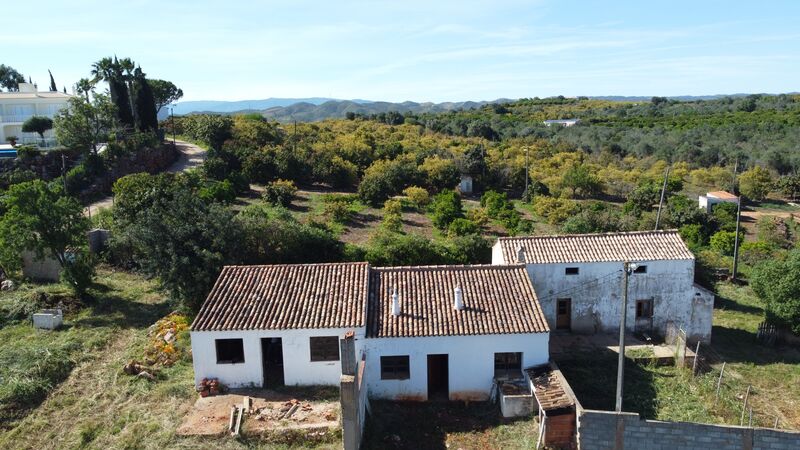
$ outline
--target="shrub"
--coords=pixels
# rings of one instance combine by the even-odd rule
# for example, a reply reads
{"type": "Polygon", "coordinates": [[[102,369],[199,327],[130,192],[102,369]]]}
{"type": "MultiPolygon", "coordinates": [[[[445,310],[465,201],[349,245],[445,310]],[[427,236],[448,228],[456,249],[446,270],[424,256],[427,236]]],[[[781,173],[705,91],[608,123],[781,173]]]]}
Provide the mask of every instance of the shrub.
{"type": "MultiPolygon", "coordinates": [[[[711,236],[710,241],[710,246],[715,250],[723,255],[729,256],[733,256],[736,238],[736,232],[720,231],[711,236]]],[[[740,232],[740,243],[743,239],[743,234],[740,232]]]]}
{"type": "Polygon", "coordinates": [[[483,228],[488,223],[490,219],[487,213],[485,208],[476,208],[466,211],[466,218],[476,224],[479,228],[483,228]]]}
{"type": "Polygon", "coordinates": [[[371,238],[364,256],[369,263],[376,266],[428,265],[448,263],[444,249],[439,245],[421,236],[414,234],[401,234],[393,233],[383,230],[378,232],[371,238]]]}
{"type": "Polygon", "coordinates": [[[209,181],[207,185],[202,188],[198,191],[198,196],[207,201],[213,201],[228,204],[235,201],[236,195],[232,184],[228,179],[221,182],[217,181],[209,181]]]}
{"type": "Polygon", "coordinates": [[[445,159],[435,156],[434,157],[426,158],[423,163],[419,168],[425,176],[426,185],[434,192],[447,189],[451,189],[459,182],[459,172],[453,160],[445,159]]]}
{"type": "Polygon", "coordinates": [[[350,208],[350,204],[345,201],[336,201],[332,202],[328,202],[324,203],[323,212],[324,215],[337,223],[346,223],[351,219],[353,214],[350,208]]]}
{"type": "Polygon", "coordinates": [[[264,199],[271,204],[286,207],[290,205],[297,191],[297,187],[295,186],[294,182],[280,179],[268,184],[263,195],[264,199]]]}
{"type": "Polygon", "coordinates": [[[533,204],[534,212],[538,215],[546,219],[549,224],[561,224],[578,211],[578,205],[573,200],[553,197],[538,196],[534,198],[533,204]]]}
{"type": "Polygon", "coordinates": [[[427,190],[423,188],[415,186],[412,186],[405,189],[403,193],[416,208],[420,209],[426,206],[430,203],[430,196],[427,190]]]}
{"type": "Polygon", "coordinates": [[[382,224],[388,230],[394,232],[400,232],[402,228],[402,202],[397,199],[389,199],[384,204],[383,212],[384,214],[382,224]]]}
{"type": "Polygon", "coordinates": [[[468,219],[462,218],[457,218],[451,222],[448,227],[448,235],[453,236],[463,236],[471,234],[476,234],[480,232],[480,227],[476,224],[468,219]]]}
{"type": "Polygon", "coordinates": [[[431,204],[432,223],[439,229],[446,229],[452,221],[463,216],[462,205],[460,196],[455,191],[446,191],[436,195],[431,204]]]}
{"type": "Polygon", "coordinates": [[[18,157],[22,160],[29,160],[41,154],[41,153],[35,146],[27,145],[22,145],[15,148],[18,157]]]}
{"type": "Polygon", "coordinates": [[[701,224],[688,224],[679,228],[679,233],[690,249],[696,250],[704,246],[708,243],[709,236],[705,232],[701,224]]]}
{"type": "Polygon", "coordinates": [[[742,173],[739,177],[739,188],[743,196],[755,201],[763,201],[769,193],[773,184],[773,180],[772,176],[768,170],[760,166],[754,166],[754,167],[742,173]]]}
{"type": "Polygon", "coordinates": [[[746,242],[741,244],[739,253],[741,261],[750,266],[754,266],[765,261],[766,261],[772,257],[774,252],[774,247],[770,244],[766,242],[746,242]]]}
{"type": "Polygon", "coordinates": [[[796,249],[791,251],[785,260],[770,260],[756,266],[751,274],[751,285],[754,291],[764,303],[768,321],[789,327],[796,334],[800,334],[800,250],[796,249]]]}

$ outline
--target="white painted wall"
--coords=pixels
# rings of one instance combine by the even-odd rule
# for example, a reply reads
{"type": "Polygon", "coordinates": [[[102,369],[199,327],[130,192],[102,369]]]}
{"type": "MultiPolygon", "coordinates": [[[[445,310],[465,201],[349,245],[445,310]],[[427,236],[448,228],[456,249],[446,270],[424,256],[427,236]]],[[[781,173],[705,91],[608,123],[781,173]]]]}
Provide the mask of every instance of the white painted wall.
{"type": "MultiPolygon", "coordinates": [[[[556,310],[558,297],[572,299],[571,331],[582,333],[613,332],[618,330],[621,316],[622,274],[623,262],[602,262],[597,263],[541,264],[527,264],[526,268],[534,286],[538,298],[551,330],[556,330],[556,310]],[[579,275],[565,275],[565,267],[579,267],[579,275]]],[[[631,274],[629,282],[629,297],[625,327],[632,331],[636,330],[636,300],[653,298],[653,314],[652,329],[655,334],[665,335],[668,320],[685,329],[690,340],[710,341],[712,326],[713,304],[713,293],[694,285],[694,260],[668,260],[664,261],[635,261],[647,267],[647,274],[631,274]]],[[[492,264],[504,264],[499,242],[493,248],[492,264]]]]}
{"type": "Polygon", "coordinates": [[[489,397],[494,375],[494,352],[522,352],[522,369],[546,363],[549,359],[549,333],[536,333],[534,334],[516,334],[403,338],[385,338],[367,339],[361,342],[366,351],[367,361],[365,378],[368,382],[370,398],[421,400],[427,400],[427,354],[448,354],[449,395],[451,400],[485,400],[489,397]],[[410,378],[406,380],[380,380],[380,356],[398,356],[409,355],[410,378]]]}
{"type": "MultiPolygon", "coordinates": [[[[339,385],[341,373],[341,361],[310,361],[310,349],[309,338],[313,336],[337,336],[341,339],[350,328],[334,328],[330,329],[219,331],[195,331],[191,332],[194,371],[196,384],[204,378],[217,378],[224,384],[230,387],[238,387],[261,386],[263,382],[263,372],[261,338],[281,338],[283,347],[284,381],[286,385],[339,385]],[[217,364],[215,339],[243,338],[245,362],[237,364],[217,364]]],[[[354,329],[357,341],[364,337],[365,327],[354,329]]]]}

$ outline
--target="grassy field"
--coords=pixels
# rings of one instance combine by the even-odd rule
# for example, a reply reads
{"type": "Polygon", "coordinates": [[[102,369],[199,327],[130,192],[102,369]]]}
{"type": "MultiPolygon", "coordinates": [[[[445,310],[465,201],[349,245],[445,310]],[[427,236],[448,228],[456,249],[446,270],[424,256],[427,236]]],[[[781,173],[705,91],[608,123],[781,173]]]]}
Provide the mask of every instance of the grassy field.
{"type": "MultiPolygon", "coordinates": [[[[61,285],[23,285],[17,291],[0,293],[0,311],[7,320],[0,325],[0,407],[3,415],[0,431],[0,448],[116,448],[184,448],[191,449],[285,448],[281,445],[230,439],[178,438],[174,432],[196,399],[189,351],[174,366],[160,370],[155,382],[126,375],[121,368],[131,359],[141,360],[149,341],[148,327],[171,310],[154,282],[123,272],[100,269],[97,285],[91,292],[95,299],[89,306],[66,313],[64,329],[53,332],[35,331],[28,320],[8,320],[9,313],[42,293],[69,301],[69,292],[61,285]]],[[[186,333],[179,336],[178,348],[188,348],[186,333]]],[[[28,317],[27,313],[16,313],[18,317],[28,317]]]]}
{"type": "MultiPolygon", "coordinates": [[[[789,346],[775,348],[763,346],[756,341],[755,335],[758,325],[763,319],[763,312],[750,288],[719,282],[717,306],[714,312],[714,323],[711,348],[722,358],[712,372],[692,378],[690,369],[642,364],[627,360],[623,404],[625,410],[639,413],[648,418],[673,421],[692,421],[708,423],[740,424],[744,396],[748,386],[752,386],[748,402],[753,411],[753,425],[773,427],[776,417],[781,428],[800,429],[800,348],[789,346]],[[726,363],[720,397],[716,398],[716,386],[722,361],[726,363]]],[[[596,353],[576,355],[568,360],[558,362],[584,408],[613,410],[616,384],[616,353],[596,353]]]]}

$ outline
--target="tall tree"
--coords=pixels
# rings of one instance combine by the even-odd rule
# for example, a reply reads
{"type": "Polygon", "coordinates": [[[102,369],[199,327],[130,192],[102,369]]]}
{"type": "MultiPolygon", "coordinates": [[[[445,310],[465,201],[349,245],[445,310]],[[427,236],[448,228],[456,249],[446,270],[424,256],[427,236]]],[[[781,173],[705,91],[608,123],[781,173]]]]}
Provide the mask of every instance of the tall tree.
{"type": "Polygon", "coordinates": [[[158,125],[157,112],[153,92],[145,76],[140,67],[137,67],[134,71],[134,78],[132,87],[134,111],[135,122],[139,131],[154,131],[158,129],[158,125]]]}
{"type": "Polygon", "coordinates": [[[112,58],[105,57],[93,64],[92,74],[95,82],[100,81],[106,81],[109,86],[109,92],[112,102],[116,107],[116,113],[119,124],[124,128],[133,129],[135,125],[127,83],[123,71],[123,67],[116,57],[112,58]]]}
{"type": "Polygon", "coordinates": [[[89,222],[83,214],[83,208],[77,200],[63,195],[58,184],[49,185],[40,179],[12,185],[2,200],[2,208],[5,212],[0,220],[0,234],[3,238],[4,256],[11,256],[13,260],[3,262],[3,267],[18,267],[21,253],[26,250],[35,252],[39,258],[48,255],[56,259],[63,269],[62,276],[78,294],[82,294],[91,282],[93,268],[86,252],[78,249],[85,246],[89,222]]]}
{"type": "Polygon", "coordinates": [[[50,70],[48,68],[48,72],[50,77],[50,92],[57,92],[58,90],[52,74],[50,70]]]}
{"type": "Polygon", "coordinates": [[[73,96],[68,101],[70,107],[61,109],[55,118],[54,125],[56,136],[61,144],[70,148],[75,148],[85,151],[92,150],[96,155],[97,149],[97,143],[105,139],[108,133],[115,125],[115,107],[107,95],[94,93],[93,88],[87,79],[78,82],[78,90],[84,93],[84,96],[73,96]]]}
{"type": "Polygon", "coordinates": [[[149,79],[148,82],[153,92],[156,106],[156,113],[160,112],[163,107],[178,100],[183,97],[183,91],[169,81],[158,79],[149,79]]]}
{"type": "Polygon", "coordinates": [[[5,88],[10,92],[17,91],[19,83],[25,83],[24,76],[12,67],[0,64],[0,87],[5,88]]]}

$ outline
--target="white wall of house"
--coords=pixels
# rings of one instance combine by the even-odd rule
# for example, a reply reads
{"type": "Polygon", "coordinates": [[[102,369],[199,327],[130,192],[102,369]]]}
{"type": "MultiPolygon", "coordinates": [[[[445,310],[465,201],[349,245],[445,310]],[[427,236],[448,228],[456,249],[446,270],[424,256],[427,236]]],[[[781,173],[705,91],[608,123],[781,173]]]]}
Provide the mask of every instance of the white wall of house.
{"type": "MultiPolygon", "coordinates": [[[[4,144],[9,136],[17,136],[18,144],[29,143],[40,143],[41,139],[37,133],[22,133],[22,123],[33,115],[44,116],[52,118],[63,108],[68,105],[69,96],[58,92],[37,91],[33,86],[23,82],[24,86],[20,85],[20,92],[0,93],[0,143],[4,144]]],[[[44,133],[46,141],[53,141],[55,136],[54,131],[50,130],[44,133]]]]}
{"type": "Polygon", "coordinates": [[[365,328],[354,328],[271,330],[224,331],[191,331],[195,384],[204,378],[217,378],[224,384],[230,387],[239,387],[262,386],[263,380],[262,338],[282,338],[284,374],[285,385],[339,385],[341,373],[341,361],[311,361],[309,338],[313,336],[337,336],[341,339],[347,331],[354,330],[357,339],[364,338],[365,328]],[[217,364],[215,339],[242,338],[243,343],[245,362],[236,364],[217,364]]]}
{"type": "Polygon", "coordinates": [[[436,354],[448,354],[449,399],[454,400],[486,400],[489,396],[494,376],[494,354],[500,352],[522,352],[522,369],[546,363],[549,359],[549,333],[533,333],[531,334],[516,334],[398,338],[375,338],[362,340],[362,346],[367,352],[366,376],[371,398],[406,400],[426,400],[428,383],[427,355],[436,354]],[[400,356],[409,355],[410,378],[405,380],[381,380],[380,356],[400,356]]]}
{"type": "MultiPolygon", "coordinates": [[[[684,329],[690,340],[711,341],[714,294],[694,284],[694,260],[666,260],[662,261],[635,261],[641,265],[647,265],[647,273],[630,275],[626,328],[632,331],[646,331],[659,336],[665,335],[668,322],[684,329]],[[652,299],[653,305],[652,320],[636,319],[636,301],[652,299]]],[[[542,264],[527,264],[526,267],[551,330],[557,330],[556,315],[558,299],[567,298],[571,299],[569,331],[580,333],[614,332],[619,329],[621,315],[623,262],[602,262],[596,263],[542,264]],[[578,267],[579,275],[566,275],[566,267],[578,267]]],[[[493,264],[505,263],[497,243],[493,249],[493,264]]]]}

